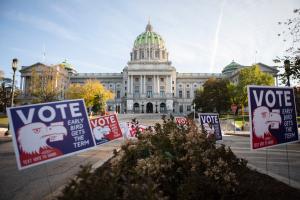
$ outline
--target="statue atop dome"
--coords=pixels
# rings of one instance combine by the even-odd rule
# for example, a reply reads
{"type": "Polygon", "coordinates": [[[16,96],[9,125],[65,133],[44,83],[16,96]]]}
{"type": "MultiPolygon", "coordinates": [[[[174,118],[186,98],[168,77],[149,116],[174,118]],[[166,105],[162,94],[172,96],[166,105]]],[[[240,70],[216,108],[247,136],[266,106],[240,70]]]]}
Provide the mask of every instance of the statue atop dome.
{"type": "Polygon", "coordinates": [[[144,31],[148,32],[152,32],[153,30],[151,23],[150,25],[150,21],[149,19],[147,26],[146,25],[146,30],[144,31]]]}

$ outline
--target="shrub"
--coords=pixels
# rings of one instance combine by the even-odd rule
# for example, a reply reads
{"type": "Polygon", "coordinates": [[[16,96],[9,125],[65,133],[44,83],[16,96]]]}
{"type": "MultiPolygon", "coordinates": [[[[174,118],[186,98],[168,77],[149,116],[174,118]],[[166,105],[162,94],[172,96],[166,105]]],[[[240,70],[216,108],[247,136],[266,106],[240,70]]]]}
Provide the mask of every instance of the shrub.
{"type": "Polygon", "coordinates": [[[164,199],[236,199],[245,198],[253,194],[254,189],[250,188],[244,184],[242,178],[249,179],[244,175],[250,171],[246,166],[246,161],[242,159],[238,159],[231,150],[223,145],[216,144],[214,138],[207,138],[205,134],[199,131],[191,120],[188,127],[179,127],[174,123],[173,118],[169,119],[163,118],[163,123],[155,125],[154,132],[149,130],[142,134],[138,134],[138,140],[132,141],[127,141],[122,146],[120,151],[108,162],[94,172],[91,172],[91,166],[84,166],[76,178],[71,181],[65,188],[62,195],[57,199],[164,199]]]}

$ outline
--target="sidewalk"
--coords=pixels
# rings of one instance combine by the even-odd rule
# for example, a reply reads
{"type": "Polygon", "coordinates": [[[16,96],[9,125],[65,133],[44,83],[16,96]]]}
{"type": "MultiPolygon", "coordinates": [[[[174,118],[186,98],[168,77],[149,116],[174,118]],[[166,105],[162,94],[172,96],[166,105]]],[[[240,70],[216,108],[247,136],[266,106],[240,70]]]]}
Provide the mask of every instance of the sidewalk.
{"type": "MultiPolygon", "coordinates": [[[[243,136],[246,137],[250,137],[250,131],[223,131],[221,132],[225,135],[243,136]]],[[[300,128],[298,128],[298,133],[300,137],[300,128]]]]}
{"type": "Polygon", "coordinates": [[[250,132],[248,131],[224,131],[224,133],[223,131],[224,135],[232,135],[239,136],[250,137],[250,132]]]}

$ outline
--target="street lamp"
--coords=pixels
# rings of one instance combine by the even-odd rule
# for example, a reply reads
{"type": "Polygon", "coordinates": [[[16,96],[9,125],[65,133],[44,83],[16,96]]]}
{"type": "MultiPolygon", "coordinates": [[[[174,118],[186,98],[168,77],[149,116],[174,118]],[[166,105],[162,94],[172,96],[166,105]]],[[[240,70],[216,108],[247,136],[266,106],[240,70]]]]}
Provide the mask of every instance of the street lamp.
{"type": "Polygon", "coordinates": [[[290,86],[290,61],[289,60],[285,60],[284,62],[284,66],[287,78],[287,86],[290,86]]]}
{"type": "Polygon", "coordinates": [[[16,58],[14,58],[12,62],[13,78],[12,86],[11,99],[11,107],[15,106],[14,105],[14,93],[15,89],[14,91],[15,85],[15,73],[18,67],[17,64],[18,66],[18,59],[16,58]]]}
{"type": "Polygon", "coordinates": [[[158,113],[157,108],[158,104],[157,106],[157,101],[155,107],[156,105],[156,113],[158,113]]]}
{"type": "Polygon", "coordinates": [[[142,102],[142,113],[144,113],[144,104],[142,102]]]}
{"type": "Polygon", "coordinates": [[[193,104],[194,114],[194,121],[195,119],[195,114],[196,110],[195,107],[195,103],[193,104]]]}
{"type": "MultiPolygon", "coordinates": [[[[12,62],[13,78],[12,86],[11,97],[11,107],[15,106],[14,105],[14,95],[15,79],[15,71],[16,73],[18,63],[18,59],[14,58],[12,62]]],[[[5,135],[9,135],[10,134],[9,132],[10,128],[8,123],[8,128],[6,132],[5,131],[5,135]]]]}

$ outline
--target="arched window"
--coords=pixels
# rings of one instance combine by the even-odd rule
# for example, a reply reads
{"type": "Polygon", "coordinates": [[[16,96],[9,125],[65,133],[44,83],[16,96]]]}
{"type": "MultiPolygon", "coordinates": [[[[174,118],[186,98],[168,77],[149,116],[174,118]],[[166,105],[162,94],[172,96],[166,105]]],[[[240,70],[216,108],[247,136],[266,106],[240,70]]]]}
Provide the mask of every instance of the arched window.
{"type": "Polygon", "coordinates": [[[133,112],[135,113],[139,113],[139,104],[138,103],[134,103],[133,108],[133,112]]]}
{"type": "Polygon", "coordinates": [[[134,50],[134,60],[137,60],[137,50],[134,50]]]}

